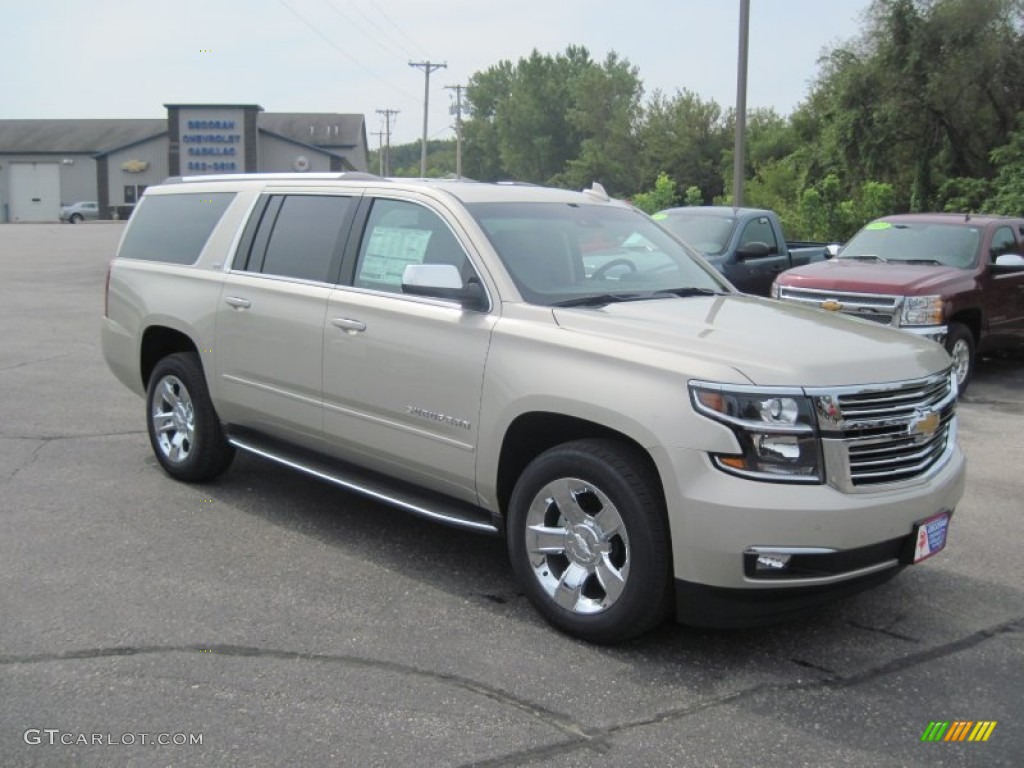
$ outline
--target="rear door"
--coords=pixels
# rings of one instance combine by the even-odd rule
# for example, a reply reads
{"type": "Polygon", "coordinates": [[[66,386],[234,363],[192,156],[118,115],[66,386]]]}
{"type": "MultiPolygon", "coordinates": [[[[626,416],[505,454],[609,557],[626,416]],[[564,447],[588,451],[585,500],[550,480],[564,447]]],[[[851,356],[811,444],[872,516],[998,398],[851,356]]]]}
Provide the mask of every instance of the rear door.
{"type": "Polygon", "coordinates": [[[359,197],[341,194],[280,194],[263,196],[246,229],[234,263],[225,280],[217,313],[217,340],[218,400],[223,420],[308,445],[322,438],[322,399],[323,331],[328,299],[340,268],[344,240],[359,197]]]}
{"type": "Polygon", "coordinates": [[[479,276],[471,261],[467,238],[450,214],[424,199],[377,198],[368,199],[363,237],[351,245],[340,287],[329,295],[324,326],[324,431],[333,452],[338,456],[472,502],[476,500],[474,481],[479,414],[484,368],[496,311],[469,311],[454,302],[406,295],[401,292],[401,276],[405,265],[421,263],[454,264],[465,280],[479,276]]]}

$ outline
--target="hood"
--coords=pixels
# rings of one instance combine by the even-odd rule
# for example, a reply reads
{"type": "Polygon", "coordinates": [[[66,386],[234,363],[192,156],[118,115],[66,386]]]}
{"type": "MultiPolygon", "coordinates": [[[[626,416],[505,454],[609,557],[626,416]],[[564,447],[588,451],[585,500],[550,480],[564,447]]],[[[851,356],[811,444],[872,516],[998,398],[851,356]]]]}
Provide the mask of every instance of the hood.
{"type": "Polygon", "coordinates": [[[598,308],[554,308],[555,321],[564,329],[625,344],[633,353],[643,347],[667,356],[659,361],[690,377],[711,376],[737,383],[736,371],[754,385],[841,386],[904,380],[922,377],[945,369],[951,364],[943,347],[911,334],[858,319],[751,296],[732,294],[726,295],[617,303],[598,308]]]}
{"type": "Polygon", "coordinates": [[[944,286],[962,280],[970,274],[965,270],[946,266],[918,264],[881,263],[839,258],[803,266],[788,270],[778,278],[779,284],[797,288],[820,289],[883,294],[918,295],[941,293],[944,286]]]}

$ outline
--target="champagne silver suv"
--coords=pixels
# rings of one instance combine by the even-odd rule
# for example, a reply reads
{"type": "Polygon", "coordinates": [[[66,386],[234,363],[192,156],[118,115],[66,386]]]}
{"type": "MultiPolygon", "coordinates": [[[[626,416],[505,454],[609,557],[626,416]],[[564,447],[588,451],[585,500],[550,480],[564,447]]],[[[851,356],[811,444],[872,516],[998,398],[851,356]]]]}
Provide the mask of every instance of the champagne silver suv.
{"type": "Polygon", "coordinates": [[[965,459],[956,441],[956,384],[943,348],[897,330],[739,294],[698,255],[641,213],[594,188],[580,193],[524,185],[388,180],[363,175],[305,174],[183,178],[149,188],[134,213],[110,270],[101,345],[111,370],[142,397],[154,455],[170,476],[193,483],[224,473],[238,449],[446,524],[505,537],[512,566],[534,606],[557,628],[594,642],[617,642],[647,631],[673,612],[680,621],[702,626],[734,626],[791,617],[820,602],[876,584],[943,549],[952,512],[963,492],[965,459]]]}

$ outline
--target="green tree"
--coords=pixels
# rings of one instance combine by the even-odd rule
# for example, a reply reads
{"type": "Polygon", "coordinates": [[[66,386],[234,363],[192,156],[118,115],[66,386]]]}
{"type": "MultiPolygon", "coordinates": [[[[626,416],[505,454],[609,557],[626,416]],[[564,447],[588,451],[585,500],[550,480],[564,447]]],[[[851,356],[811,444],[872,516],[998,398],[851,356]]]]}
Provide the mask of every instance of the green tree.
{"type": "Polygon", "coordinates": [[[650,215],[661,210],[675,206],[677,202],[676,183],[665,173],[660,173],[652,190],[635,194],[632,198],[632,203],[650,215]]]}

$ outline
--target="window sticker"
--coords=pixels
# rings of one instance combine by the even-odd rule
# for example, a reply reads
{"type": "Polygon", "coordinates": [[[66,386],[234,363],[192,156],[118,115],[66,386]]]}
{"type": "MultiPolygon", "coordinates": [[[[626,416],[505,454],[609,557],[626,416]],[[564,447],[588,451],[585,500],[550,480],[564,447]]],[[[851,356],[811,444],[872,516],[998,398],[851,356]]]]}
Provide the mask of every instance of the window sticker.
{"type": "Polygon", "coordinates": [[[367,246],[359,276],[361,280],[400,286],[404,268],[410,264],[422,264],[432,231],[428,230],[379,226],[374,228],[367,246]]]}

